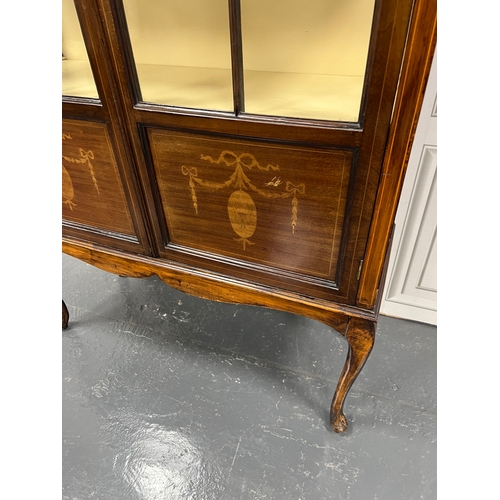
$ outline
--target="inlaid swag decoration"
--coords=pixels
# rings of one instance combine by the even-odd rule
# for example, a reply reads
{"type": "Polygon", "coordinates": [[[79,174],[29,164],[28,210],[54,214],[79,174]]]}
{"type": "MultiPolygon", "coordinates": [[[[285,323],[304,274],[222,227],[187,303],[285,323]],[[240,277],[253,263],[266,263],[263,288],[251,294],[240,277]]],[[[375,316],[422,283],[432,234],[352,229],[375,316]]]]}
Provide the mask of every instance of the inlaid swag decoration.
{"type": "MultiPolygon", "coordinates": [[[[76,158],[62,155],[63,160],[75,164],[87,164],[94,186],[98,194],[100,194],[92,163],[89,161],[94,159],[94,154],[92,150],[86,151],[79,147],[80,158],[76,158]]],[[[63,204],[68,205],[71,211],[78,205],[72,201],[74,197],[74,192],[73,183],[70,175],[66,168],[62,164],[62,184],[63,204]]],[[[71,134],[62,133],[62,140],[72,140],[71,134]]]]}
{"type": "MultiPolygon", "coordinates": [[[[232,228],[239,237],[236,241],[240,242],[245,250],[247,245],[254,245],[249,239],[255,232],[257,225],[257,211],[254,201],[247,191],[251,191],[265,198],[279,198],[283,199],[292,198],[291,222],[292,234],[295,234],[298,217],[298,203],[297,194],[305,194],[305,184],[296,186],[289,181],[285,182],[283,191],[279,192],[258,188],[249,178],[244,171],[256,168],[261,171],[272,171],[276,172],[280,170],[278,165],[274,166],[269,164],[265,167],[261,166],[254,156],[248,152],[238,155],[232,151],[224,150],[216,160],[209,156],[201,155],[202,160],[215,164],[224,164],[229,167],[234,167],[234,171],[227,181],[220,184],[199,178],[197,167],[181,166],[183,175],[189,176],[189,186],[193,204],[196,214],[198,214],[198,200],[196,194],[196,187],[200,186],[204,188],[218,190],[230,187],[237,189],[228,197],[228,215],[232,228]]],[[[264,186],[273,187],[279,187],[283,182],[279,176],[275,176],[271,181],[267,182],[264,186]]]]}

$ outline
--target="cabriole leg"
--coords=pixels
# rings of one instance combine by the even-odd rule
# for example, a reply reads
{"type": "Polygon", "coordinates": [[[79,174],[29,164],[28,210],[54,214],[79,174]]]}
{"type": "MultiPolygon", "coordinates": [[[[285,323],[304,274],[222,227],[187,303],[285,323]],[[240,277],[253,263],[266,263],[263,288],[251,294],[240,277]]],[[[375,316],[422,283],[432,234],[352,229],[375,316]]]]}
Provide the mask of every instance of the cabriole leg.
{"type": "Polygon", "coordinates": [[[62,304],[62,328],[63,330],[67,329],[68,325],[69,317],[69,313],[65,303],[63,299],[62,304]]]}
{"type": "Polygon", "coordinates": [[[374,342],[376,323],[371,321],[358,318],[350,318],[347,330],[346,337],[349,344],[348,355],[335,392],[331,407],[330,422],[333,430],[338,433],[343,432],[347,429],[348,423],[343,413],[343,408],[344,402],[349,390],[362,368],[372,349],[374,342]]]}

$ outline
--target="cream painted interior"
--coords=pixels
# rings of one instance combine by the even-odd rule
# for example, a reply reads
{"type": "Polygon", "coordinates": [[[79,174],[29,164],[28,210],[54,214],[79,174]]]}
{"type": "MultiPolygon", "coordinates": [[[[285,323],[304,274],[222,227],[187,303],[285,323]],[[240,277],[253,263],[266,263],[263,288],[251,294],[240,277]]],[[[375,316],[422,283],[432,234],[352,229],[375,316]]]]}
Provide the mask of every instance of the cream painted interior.
{"type": "Polygon", "coordinates": [[[62,65],[62,95],[81,97],[98,98],[98,93],[94,81],[90,65],[73,0],[62,0],[62,52],[63,56],[62,65]]]}
{"type": "MultiPolygon", "coordinates": [[[[374,4],[374,0],[241,0],[245,97],[245,112],[258,114],[345,121],[357,121],[362,92],[374,4]]],[[[176,106],[233,111],[228,5],[227,0],[123,0],[143,101],[176,106]]],[[[85,60],[82,56],[83,41],[77,41],[78,27],[75,19],[64,19],[63,50],[69,60],[85,60]]],[[[78,69],[82,87],[88,86],[88,81],[84,84],[84,69],[78,69]]],[[[72,0],[63,0],[63,5],[72,0]]]]}
{"type": "Polygon", "coordinates": [[[286,0],[242,0],[242,25],[246,112],[345,121],[357,121],[359,112],[369,42],[374,4],[374,0],[286,0]]]}
{"type": "Polygon", "coordinates": [[[233,107],[228,4],[227,0],[150,0],[146,2],[138,0],[123,0],[143,101],[177,106],[232,111],[233,107]]]}

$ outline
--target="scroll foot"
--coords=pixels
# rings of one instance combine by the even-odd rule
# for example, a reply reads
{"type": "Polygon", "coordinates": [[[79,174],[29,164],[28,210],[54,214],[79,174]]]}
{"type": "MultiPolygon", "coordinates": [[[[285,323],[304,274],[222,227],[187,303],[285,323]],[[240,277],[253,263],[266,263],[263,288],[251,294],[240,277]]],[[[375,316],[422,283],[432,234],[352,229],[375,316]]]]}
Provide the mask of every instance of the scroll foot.
{"type": "Polygon", "coordinates": [[[372,349],[374,342],[376,323],[371,321],[358,318],[350,318],[346,334],[346,338],[349,344],[349,348],[347,358],[337,386],[337,388],[332,402],[330,416],[330,423],[333,430],[338,433],[345,432],[348,427],[348,423],[343,412],[343,407],[345,399],[352,385],[367,359],[372,349]]]}
{"type": "Polygon", "coordinates": [[[348,426],[348,423],[343,413],[337,414],[333,414],[333,412],[330,416],[330,423],[333,430],[337,433],[341,433],[347,430],[348,426]]]}

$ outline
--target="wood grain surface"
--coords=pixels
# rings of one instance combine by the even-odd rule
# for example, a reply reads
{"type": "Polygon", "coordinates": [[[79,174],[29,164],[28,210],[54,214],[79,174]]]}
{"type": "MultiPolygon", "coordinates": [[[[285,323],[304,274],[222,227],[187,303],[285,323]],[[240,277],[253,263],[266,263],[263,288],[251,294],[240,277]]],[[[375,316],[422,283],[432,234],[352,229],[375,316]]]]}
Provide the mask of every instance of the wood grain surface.
{"type": "Polygon", "coordinates": [[[62,209],[63,219],[107,230],[130,235],[135,234],[118,171],[106,128],[104,124],[72,120],[63,120],[62,133],[62,209]]]}

